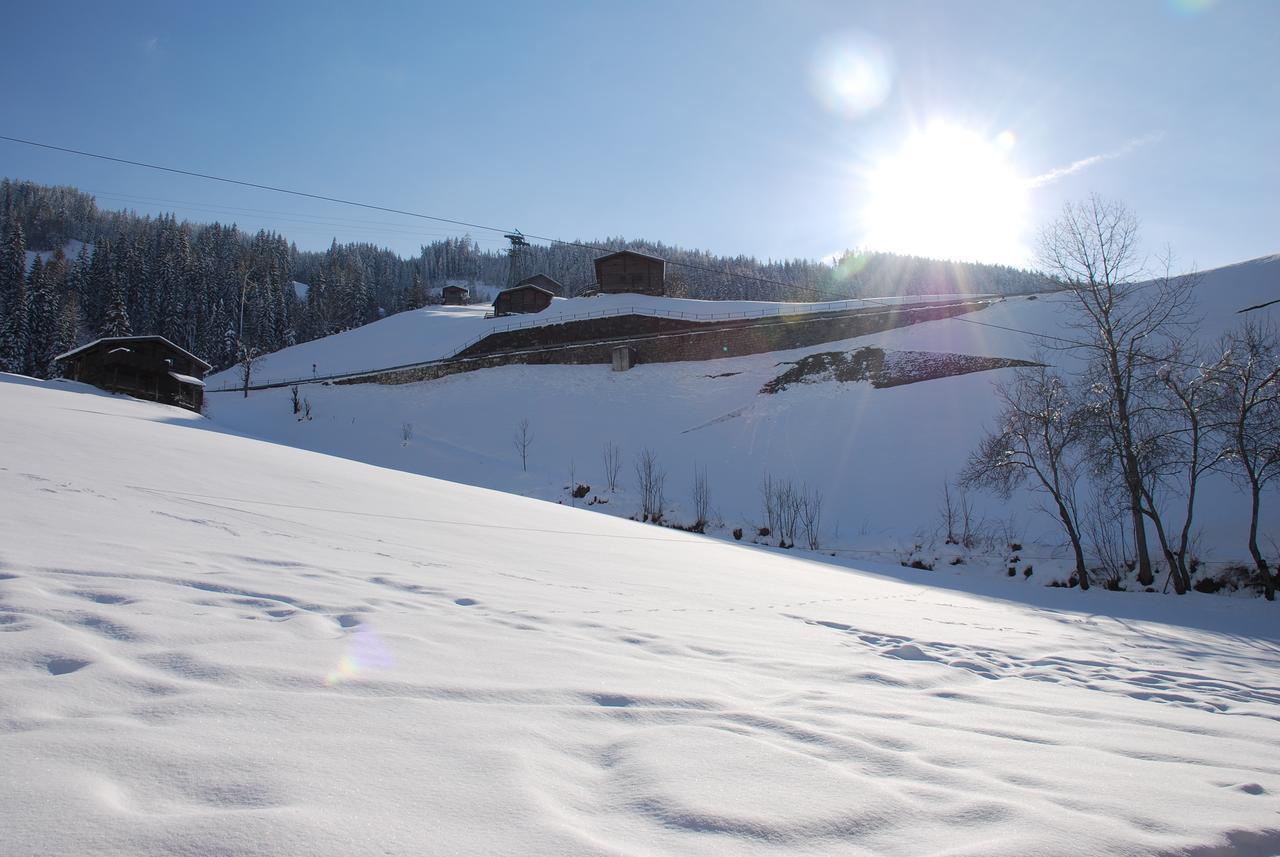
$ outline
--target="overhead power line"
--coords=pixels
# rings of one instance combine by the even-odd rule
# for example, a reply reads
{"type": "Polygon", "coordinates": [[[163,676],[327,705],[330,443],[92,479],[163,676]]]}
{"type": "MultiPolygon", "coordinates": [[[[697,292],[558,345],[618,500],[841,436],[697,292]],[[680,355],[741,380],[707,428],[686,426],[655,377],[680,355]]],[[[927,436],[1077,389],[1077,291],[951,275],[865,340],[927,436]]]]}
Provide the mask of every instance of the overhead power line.
{"type": "MultiPolygon", "coordinates": [[[[322,194],[286,188],[137,160],[107,155],[0,134],[0,140],[95,159],[217,182],[344,205],[507,235],[511,233],[509,229],[322,194]]],[[[668,261],[669,265],[717,274],[733,279],[766,284],[819,295],[891,308],[898,305],[881,299],[869,298],[771,279],[688,262],[668,261]]],[[[951,316],[958,321],[1063,343],[1070,346],[1087,348],[1094,347],[1089,343],[959,316],[951,316]]],[[[519,233],[525,238],[603,253],[616,252],[617,249],[529,233],[519,233]]],[[[1199,365],[1133,352],[1136,357],[1199,369],[1199,365]]]]}
{"type": "MultiPolygon", "coordinates": [[[[167,166],[134,159],[124,158],[0,134],[0,140],[100,160],[260,190],[350,206],[469,228],[505,234],[511,233],[512,229],[482,224],[322,194],[281,187],[181,168],[167,166]]],[[[842,299],[879,304],[876,300],[758,276],[738,273],[688,262],[668,261],[670,265],[713,273],[740,280],[760,283],[842,299]]],[[[609,253],[617,249],[523,232],[525,238],[598,252],[609,253]]]]}

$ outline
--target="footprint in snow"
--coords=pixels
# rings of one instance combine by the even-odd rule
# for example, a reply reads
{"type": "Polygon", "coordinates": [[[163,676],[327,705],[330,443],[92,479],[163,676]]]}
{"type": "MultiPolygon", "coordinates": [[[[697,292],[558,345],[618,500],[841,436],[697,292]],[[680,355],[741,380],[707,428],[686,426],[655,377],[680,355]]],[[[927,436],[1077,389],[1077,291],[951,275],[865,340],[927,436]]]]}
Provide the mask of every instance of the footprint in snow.
{"type": "Polygon", "coordinates": [[[479,602],[475,599],[465,597],[453,600],[456,605],[465,607],[477,605],[479,602]]]}
{"type": "Polygon", "coordinates": [[[51,658],[46,662],[45,666],[49,673],[54,676],[59,676],[69,674],[78,671],[92,662],[85,660],[76,658],[64,657],[51,658]]]}

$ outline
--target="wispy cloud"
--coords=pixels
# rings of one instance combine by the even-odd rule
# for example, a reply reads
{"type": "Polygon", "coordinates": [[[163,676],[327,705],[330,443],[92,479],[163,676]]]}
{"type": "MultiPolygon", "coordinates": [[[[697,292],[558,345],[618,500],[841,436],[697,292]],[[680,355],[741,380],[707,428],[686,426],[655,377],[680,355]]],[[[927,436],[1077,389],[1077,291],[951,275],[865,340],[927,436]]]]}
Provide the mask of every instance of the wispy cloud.
{"type": "Polygon", "coordinates": [[[1143,146],[1157,142],[1163,138],[1165,132],[1159,132],[1130,140],[1119,148],[1113,151],[1077,160],[1065,166],[1052,169],[1047,172],[1028,180],[1028,186],[1033,188],[1046,185],[1065,177],[1079,172],[1101,162],[1122,157],[1143,146]]]}

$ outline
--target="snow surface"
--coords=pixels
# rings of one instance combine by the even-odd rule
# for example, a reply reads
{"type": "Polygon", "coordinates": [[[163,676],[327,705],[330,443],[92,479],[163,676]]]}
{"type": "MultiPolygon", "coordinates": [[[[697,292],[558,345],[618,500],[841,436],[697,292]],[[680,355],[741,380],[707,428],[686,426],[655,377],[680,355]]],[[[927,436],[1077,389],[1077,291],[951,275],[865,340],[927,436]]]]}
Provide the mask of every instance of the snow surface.
{"type": "Polygon", "coordinates": [[[5,854],[171,855],[666,854],[1054,855],[1273,854],[1280,848],[1279,644],[1274,603],[989,585],[948,573],[824,564],[254,440],[177,409],[105,394],[81,385],[0,378],[0,801],[5,854]]]}
{"type": "MultiPolygon", "coordinates": [[[[640,365],[622,374],[603,366],[505,366],[410,385],[307,385],[299,391],[312,405],[314,419],[300,423],[293,414],[288,389],[207,396],[207,411],[218,424],[275,441],[393,468],[566,503],[569,474],[610,502],[593,509],[624,517],[639,513],[632,460],[646,447],[654,450],[667,474],[668,519],[687,524],[693,517],[689,495],[695,466],[707,468],[714,518],[724,536],[739,526],[749,533],[763,523],[759,487],[765,472],[821,490],[825,498],[823,547],[902,555],[920,543],[943,563],[957,555],[935,541],[943,482],[956,476],[998,410],[991,386],[1010,372],[997,370],[886,389],[834,382],[796,386],[775,395],[760,395],[760,388],[805,354],[877,345],[890,349],[1029,359],[1035,356],[1035,339],[1005,328],[1068,336],[1063,295],[1010,298],[980,312],[792,351],[699,362],[640,365]],[[607,494],[600,450],[611,441],[623,451],[622,492],[607,494]],[[523,471],[511,435],[525,417],[534,435],[528,472],[523,471]]],[[[424,340],[454,343],[482,319],[434,310],[411,313],[271,355],[268,360],[290,361],[294,353],[311,353],[320,362],[359,370],[398,361],[424,340]]],[[[1040,583],[1068,576],[1071,563],[1054,518],[1039,511],[1040,499],[1025,495],[1006,505],[986,493],[971,497],[988,533],[1007,532],[1018,542],[1045,542],[1021,556],[1038,570],[1040,583]]],[[[1280,256],[1207,272],[1200,287],[1201,339],[1211,339],[1241,319],[1235,311],[1273,294],[1280,277],[1280,256]]],[[[1199,552],[1215,571],[1228,562],[1246,560],[1247,502],[1224,478],[1206,479],[1198,508],[1199,552]]],[[[1262,509],[1262,544],[1280,537],[1280,496],[1268,496],[1262,509]]],[[[1067,362],[1071,355],[1055,351],[1050,358],[1067,362]]],[[[639,296],[601,296],[597,302],[639,296]]],[[[691,302],[657,299],[676,306],[691,302]]]]}
{"type": "MultiPolygon", "coordinates": [[[[47,264],[56,257],[57,250],[26,250],[24,260],[26,273],[30,272],[37,257],[41,259],[42,264],[47,264]]],[[[77,259],[82,248],[87,244],[77,239],[71,239],[61,248],[64,258],[70,263],[77,259]]],[[[93,244],[88,245],[90,255],[92,255],[93,244]]]]}

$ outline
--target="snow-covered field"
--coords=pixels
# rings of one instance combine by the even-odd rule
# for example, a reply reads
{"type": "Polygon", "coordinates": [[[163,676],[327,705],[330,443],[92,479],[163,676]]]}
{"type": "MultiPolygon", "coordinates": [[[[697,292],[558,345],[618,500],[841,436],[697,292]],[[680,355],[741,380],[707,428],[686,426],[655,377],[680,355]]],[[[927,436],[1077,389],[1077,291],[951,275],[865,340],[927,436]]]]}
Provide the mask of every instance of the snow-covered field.
{"type": "Polygon", "coordinates": [[[925,574],[892,566],[838,567],[246,438],[198,416],[73,385],[0,378],[0,853],[18,855],[902,854],[1001,855],[1275,854],[1280,847],[1279,642],[1274,605],[1253,599],[1185,599],[988,584],[942,571],[925,574]]]}
{"type": "MultiPolygon", "coordinates": [[[[667,474],[668,519],[682,524],[693,520],[690,496],[695,466],[707,469],[715,530],[723,535],[762,524],[759,486],[766,473],[820,490],[825,498],[822,545],[848,556],[907,557],[918,543],[925,561],[950,562],[955,556],[937,539],[943,482],[958,475],[981,433],[998,412],[991,384],[1009,375],[1004,369],[882,390],[865,383],[797,385],[773,396],[759,390],[803,355],[875,345],[895,349],[1026,359],[1034,356],[1035,340],[1007,328],[1059,335],[1067,334],[1062,296],[1014,297],[981,312],[793,351],[701,362],[641,365],[623,374],[602,366],[504,366],[411,385],[302,386],[300,393],[313,407],[313,420],[298,422],[287,389],[208,396],[208,412],[217,424],[283,443],[411,472],[567,503],[570,473],[609,503],[591,508],[627,517],[640,512],[632,461],[645,448],[653,449],[667,474]],[[607,442],[619,445],[623,460],[620,491],[606,493],[602,449],[607,442]],[[533,436],[526,473],[511,439],[519,421],[528,418],[533,436]]],[[[359,370],[403,361],[409,349],[448,340],[454,330],[493,322],[456,317],[433,307],[271,355],[267,375],[303,352],[322,362],[359,370]]],[[[1055,522],[1026,497],[1007,505],[980,493],[971,499],[998,553],[1008,540],[1037,545],[1021,553],[1043,582],[1068,576],[1069,558],[1052,546],[1061,539],[1055,522]]],[[[1240,319],[1235,311],[1275,293],[1280,256],[1207,272],[1199,289],[1202,339],[1210,340],[1240,319]]],[[[1199,506],[1200,554],[1211,571],[1246,558],[1247,504],[1221,477],[1206,480],[1199,506]]],[[[1280,539],[1279,497],[1263,506],[1262,539],[1280,539]]],[[[1004,574],[1003,556],[983,574],[1004,574]]],[[[641,298],[607,295],[594,301],[641,298]]]]}

